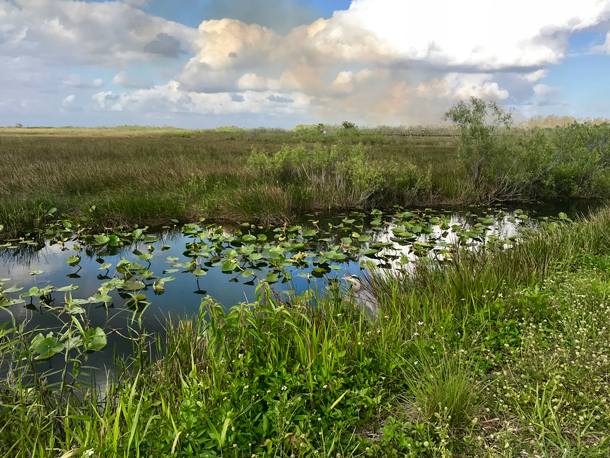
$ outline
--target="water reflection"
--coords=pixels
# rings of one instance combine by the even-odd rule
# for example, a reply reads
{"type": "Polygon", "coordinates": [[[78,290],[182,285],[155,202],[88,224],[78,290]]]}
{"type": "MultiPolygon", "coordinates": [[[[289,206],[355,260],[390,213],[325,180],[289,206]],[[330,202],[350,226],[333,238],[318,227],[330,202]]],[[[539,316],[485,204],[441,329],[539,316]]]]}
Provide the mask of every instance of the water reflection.
{"type": "MultiPolygon", "coordinates": [[[[150,334],[162,334],[166,316],[173,314],[184,316],[198,313],[202,298],[208,295],[227,308],[240,303],[253,301],[257,284],[275,271],[273,264],[284,256],[245,260],[239,269],[252,269],[253,276],[244,279],[241,270],[223,271],[220,261],[207,260],[200,267],[206,269],[206,275],[196,276],[175,265],[194,259],[187,247],[199,240],[207,249],[215,245],[222,254],[248,244],[230,240],[236,232],[225,230],[220,233],[229,240],[219,244],[171,229],[156,232],[157,241],[150,242],[139,241],[120,247],[106,247],[99,251],[79,240],[70,240],[62,244],[37,243],[33,244],[21,243],[17,249],[0,249],[0,278],[10,278],[5,287],[15,284],[27,291],[34,286],[41,289],[48,285],[59,287],[73,285],[79,288],[71,293],[74,298],[86,299],[96,294],[101,285],[115,275],[116,264],[123,259],[144,265],[158,277],[175,276],[173,281],[165,283],[163,291],[153,289],[154,279],[144,280],[143,292],[150,303],[145,313],[140,316],[142,327],[150,334]],[[76,253],[81,259],[77,266],[71,266],[66,260],[76,253]],[[153,257],[144,261],[139,258],[149,252],[153,257]],[[113,264],[108,269],[100,267],[105,263],[113,264]]],[[[276,293],[293,287],[299,293],[311,288],[323,289],[327,284],[349,273],[359,273],[362,261],[396,266],[416,257],[413,247],[416,242],[431,243],[438,257],[444,244],[457,242],[457,234],[447,228],[458,224],[466,229],[480,227],[480,216],[496,214],[486,233],[505,240],[517,234],[521,226],[533,226],[537,223],[530,219],[513,221],[514,209],[506,208],[498,215],[499,207],[479,208],[431,212],[440,222],[431,224],[429,233],[417,233],[411,239],[397,238],[397,230],[405,229],[397,215],[374,215],[355,212],[329,217],[310,215],[301,222],[302,228],[289,235],[294,248],[286,250],[286,258],[303,253],[302,262],[284,268],[284,276],[272,286],[276,293]],[[322,256],[330,257],[330,267],[315,262],[322,256]],[[370,253],[370,248],[382,244],[378,253],[370,253]],[[315,237],[307,238],[306,230],[317,232],[315,237]],[[357,236],[367,240],[361,244],[357,236]]],[[[103,328],[108,335],[108,346],[103,350],[92,354],[87,364],[98,368],[94,375],[99,382],[105,380],[106,371],[112,369],[115,356],[128,356],[132,350],[131,342],[125,338],[138,325],[132,310],[125,306],[130,297],[127,292],[116,289],[108,293],[112,299],[106,306],[100,303],[83,305],[93,326],[103,328]]],[[[64,305],[68,293],[53,292],[47,304],[34,297],[26,299],[26,303],[8,308],[18,323],[27,323],[28,329],[62,329],[70,315],[50,311],[48,307],[64,305]]],[[[588,213],[601,205],[588,202],[581,207],[574,203],[561,206],[530,207],[529,213],[540,216],[553,216],[563,211],[572,217],[588,213]]],[[[291,229],[283,228],[283,232],[271,228],[243,227],[244,231],[268,240],[271,246],[278,245],[291,229]]],[[[40,370],[51,369],[62,363],[53,358],[41,364],[40,370]]],[[[259,247],[260,252],[269,252],[269,248],[259,247]]],[[[10,319],[7,314],[0,322],[10,319]]]]}

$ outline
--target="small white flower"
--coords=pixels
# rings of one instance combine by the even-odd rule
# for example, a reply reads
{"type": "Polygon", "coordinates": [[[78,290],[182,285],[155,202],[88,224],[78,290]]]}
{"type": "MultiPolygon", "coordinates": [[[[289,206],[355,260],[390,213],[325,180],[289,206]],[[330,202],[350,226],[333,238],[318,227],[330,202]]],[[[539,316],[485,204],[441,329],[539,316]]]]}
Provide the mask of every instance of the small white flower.
{"type": "Polygon", "coordinates": [[[93,449],[89,449],[85,451],[85,456],[89,457],[93,455],[94,454],[94,450],[93,449]]]}
{"type": "Polygon", "coordinates": [[[280,389],[283,391],[287,390],[287,388],[285,385],[280,389]]]}
{"type": "Polygon", "coordinates": [[[420,321],[419,320],[418,325],[422,326],[424,323],[420,321]]]}

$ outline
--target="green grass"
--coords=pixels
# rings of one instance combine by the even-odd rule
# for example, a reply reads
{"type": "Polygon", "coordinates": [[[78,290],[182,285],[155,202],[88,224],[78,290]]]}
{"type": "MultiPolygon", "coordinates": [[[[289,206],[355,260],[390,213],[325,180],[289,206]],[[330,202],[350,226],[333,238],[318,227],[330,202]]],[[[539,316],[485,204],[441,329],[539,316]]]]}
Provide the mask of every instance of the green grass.
{"type": "Polygon", "coordinates": [[[45,225],[48,210],[54,208],[73,217],[86,216],[88,224],[98,228],[137,224],[160,225],[175,219],[185,222],[204,218],[220,221],[284,222],[307,212],[359,208],[389,208],[393,206],[431,206],[476,204],[510,200],[519,202],[567,198],[605,198],[610,188],[610,130],[607,124],[598,126],[578,125],[542,131],[523,137],[522,132],[465,123],[462,137],[456,137],[457,129],[449,129],[453,136],[407,137],[385,126],[377,130],[329,128],[327,136],[320,134],[317,126],[292,130],[227,128],[192,131],[180,129],[151,129],[126,126],[108,129],[0,129],[0,196],[0,224],[10,229],[2,237],[14,236],[45,225]]]}
{"type": "MultiPolygon", "coordinates": [[[[298,185],[279,193],[275,183],[257,179],[245,166],[253,148],[269,154],[279,151],[283,145],[303,145],[310,150],[319,141],[325,149],[336,143],[354,146],[362,142],[366,145],[369,160],[385,163],[393,159],[399,162],[410,162],[423,171],[432,166],[432,182],[436,189],[447,187],[447,193],[433,197],[438,203],[454,201],[457,195],[453,183],[460,172],[457,156],[457,139],[390,136],[373,136],[373,141],[368,141],[365,135],[304,137],[293,132],[253,131],[222,132],[116,128],[108,129],[0,129],[0,168],[3,178],[0,182],[0,223],[14,231],[23,232],[44,224],[44,214],[52,207],[76,217],[85,215],[97,221],[98,227],[122,224],[163,224],[172,219],[190,221],[205,217],[217,220],[255,219],[266,220],[277,212],[279,219],[293,218],[302,212],[317,209],[328,209],[328,192],[309,192],[298,185]],[[95,212],[87,211],[95,205],[95,212]]],[[[346,202],[340,201],[330,206],[342,207],[346,202]]]]}
{"type": "Polygon", "coordinates": [[[6,378],[0,398],[0,453],[13,457],[83,456],[90,449],[95,457],[208,456],[310,456],[511,457],[520,455],[558,457],[604,457],[610,455],[610,339],[610,234],[610,210],[605,208],[585,222],[540,227],[512,248],[492,244],[477,252],[457,250],[454,262],[439,266],[422,261],[412,275],[370,273],[371,287],[380,299],[380,318],[368,321],[339,288],[283,301],[262,283],[255,303],[235,306],[227,315],[212,299],[204,300],[198,317],[168,319],[165,341],[148,335],[133,321],[134,357],[121,363],[103,394],[77,382],[72,391],[62,386],[49,386],[41,379],[32,379],[27,362],[37,363],[28,351],[31,334],[6,324],[0,334],[1,355],[22,354],[13,375],[6,378]]]}

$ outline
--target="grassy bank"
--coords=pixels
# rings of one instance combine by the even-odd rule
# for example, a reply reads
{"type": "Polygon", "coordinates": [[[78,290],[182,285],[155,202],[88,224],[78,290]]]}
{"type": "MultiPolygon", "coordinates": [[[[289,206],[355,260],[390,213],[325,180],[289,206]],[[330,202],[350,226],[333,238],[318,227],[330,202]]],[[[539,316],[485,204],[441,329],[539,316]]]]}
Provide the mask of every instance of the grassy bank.
{"type": "MultiPolygon", "coordinates": [[[[282,300],[262,283],[256,303],[234,307],[228,315],[211,300],[204,300],[199,317],[169,320],[164,345],[132,322],[135,356],[122,364],[102,394],[75,380],[52,387],[32,374],[36,356],[50,356],[57,341],[31,343],[33,336],[5,324],[0,345],[5,358],[18,355],[13,374],[5,380],[0,399],[0,451],[8,457],[257,456],[406,456],[419,457],[498,456],[601,457],[610,455],[610,385],[609,306],[610,282],[610,210],[603,210],[589,220],[572,224],[549,224],[528,233],[510,248],[493,242],[479,252],[456,248],[453,263],[438,264],[421,261],[412,275],[400,271],[389,277],[372,272],[370,286],[380,301],[380,319],[368,321],[339,289],[282,300]],[[154,346],[164,347],[162,359],[151,356],[154,346]]],[[[88,351],[95,351],[98,337],[83,318],[71,320],[66,342],[81,336],[88,351]]],[[[86,371],[86,354],[73,345],[68,367],[86,371]]]]}

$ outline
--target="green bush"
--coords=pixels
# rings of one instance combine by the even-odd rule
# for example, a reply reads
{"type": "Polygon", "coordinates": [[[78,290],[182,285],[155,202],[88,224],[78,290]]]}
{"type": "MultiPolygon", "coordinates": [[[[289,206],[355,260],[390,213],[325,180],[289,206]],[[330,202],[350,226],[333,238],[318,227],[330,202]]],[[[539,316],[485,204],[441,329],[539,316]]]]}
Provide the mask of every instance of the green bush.
{"type": "Polygon", "coordinates": [[[363,204],[383,198],[386,203],[388,198],[398,201],[407,197],[414,197],[421,193],[431,191],[431,172],[423,173],[414,165],[406,161],[400,162],[392,160],[385,164],[371,159],[366,148],[360,144],[353,147],[335,146],[328,149],[318,144],[312,150],[308,150],[304,145],[294,146],[285,145],[281,150],[270,156],[263,152],[253,150],[248,160],[248,166],[260,179],[267,180],[284,187],[295,186],[320,192],[327,192],[350,197],[353,204],[363,204]]]}
{"type": "Polygon", "coordinates": [[[537,129],[532,132],[531,136],[518,138],[508,133],[512,122],[512,113],[503,111],[495,102],[486,103],[475,97],[468,102],[461,102],[445,113],[445,119],[450,120],[461,129],[461,144],[459,148],[459,155],[467,172],[470,183],[479,194],[490,198],[520,200],[524,199],[581,197],[587,198],[604,196],[610,189],[607,169],[610,164],[610,124],[592,125],[575,123],[569,126],[548,130],[537,129]]]}

